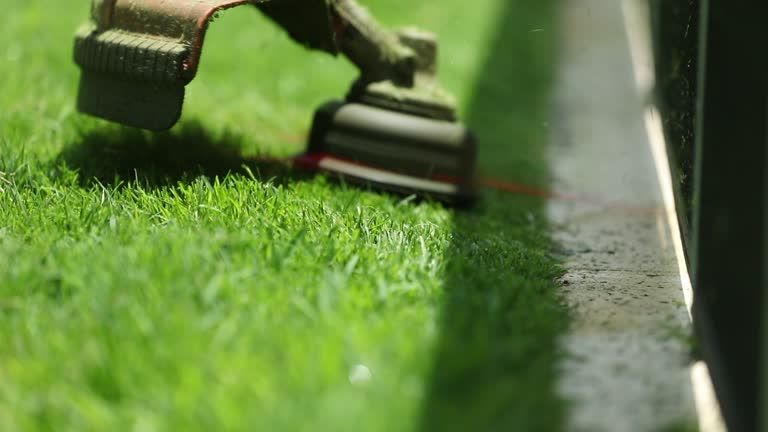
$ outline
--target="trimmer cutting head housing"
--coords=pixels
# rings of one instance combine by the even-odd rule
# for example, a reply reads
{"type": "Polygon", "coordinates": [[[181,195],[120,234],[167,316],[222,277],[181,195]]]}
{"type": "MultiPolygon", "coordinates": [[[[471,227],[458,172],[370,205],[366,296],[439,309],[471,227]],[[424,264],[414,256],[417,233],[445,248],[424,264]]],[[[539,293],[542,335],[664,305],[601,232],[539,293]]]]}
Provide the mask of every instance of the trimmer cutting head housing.
{"type": "Polygon", "coordinates": [[[475,165],[476,143],[472,133],[459,124],[410,115],[363,104],[338,102],[329,102],[316,112],[307,153],[302,160],[311,167],[314,162],[316,169],[329,171],[349,181],[404,194],[416,192],[455,204],[466,204],[474,199],[474,186],[471,175],[475,165]]]}
{"type": "Polygon", "coordinates": [[[326,161],[314,167],[352,180],[405,193],[418,193],[452,201],[465,201],[472,197],[476,147],[470,133],[456,122],[455,102],[435,80],[437,44],[433,35],[416,29],[389,32],[381,28],[367,11],[350,0],[93,0],[91,20],[77,31],[74,58],[82,70],[78,106],[82,112],[130,126],[153,130],[169,130],[180,118],[186,86],[197,74],[207,27],[218,11],[242,5],[253,5],[285,29],[293,39],[309,48],[347,56],[360,70],[361,76],[351,87],[345,103],[330,103],[317,112],[307,155],[299,161],[326,161]]]}

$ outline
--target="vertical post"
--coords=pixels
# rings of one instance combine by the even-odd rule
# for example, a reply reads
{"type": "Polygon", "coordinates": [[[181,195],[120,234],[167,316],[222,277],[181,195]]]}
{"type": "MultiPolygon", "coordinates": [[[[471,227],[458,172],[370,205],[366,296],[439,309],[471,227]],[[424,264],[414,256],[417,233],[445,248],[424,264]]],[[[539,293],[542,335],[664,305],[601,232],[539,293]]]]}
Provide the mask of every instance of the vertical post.
{"type": "Polygon", "coordinates": [[[767,179],[768,109],[766,90],[766,8],[765,3],[734,0],[704,0],[702,4],[700,66],[697,119],[693,237],[690,254],[696,293],[694,316],[702,352],[710,367],[726,421],[731,431],[759,431],[760,404],[763,362],[763,318],[765,301],[764,272],[768,257],[766,251],[767,179]]]}

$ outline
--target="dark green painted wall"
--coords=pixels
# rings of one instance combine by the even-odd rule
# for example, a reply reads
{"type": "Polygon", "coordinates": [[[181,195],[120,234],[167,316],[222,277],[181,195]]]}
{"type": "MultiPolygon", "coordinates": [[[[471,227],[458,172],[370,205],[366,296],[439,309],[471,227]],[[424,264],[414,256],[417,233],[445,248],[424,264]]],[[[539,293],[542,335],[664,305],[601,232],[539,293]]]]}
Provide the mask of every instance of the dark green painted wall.
{"type": "Polygon", "coordinates": [[[765,389],[760,385],[768,380],[768,331],[765,314],[768,295],[768,58],[763,52],[768,43],[768,4],[763,2],[732,0],[651,0],[657,65],[657,102],[662,112],[675,184],[678,209],[695,291],[693,310],[699,354],[708,363],[727,423],[732,431],[764,431],[760,417],[764,415],[765,389]]]}
{"type": "Polygon", "coordinates": [[[694,147],[695,105],[696,101],[698,44],[699,30],[698,20],[699,10],[699,0],[652,0],[652,15],[654,30],[654,40],[656,55],[657,89],[656,100],[663,115],[665,131],[669,148],[669,152],[680,212],[680,221],[684,239],[688,243],[692,218],[694,147]]]}

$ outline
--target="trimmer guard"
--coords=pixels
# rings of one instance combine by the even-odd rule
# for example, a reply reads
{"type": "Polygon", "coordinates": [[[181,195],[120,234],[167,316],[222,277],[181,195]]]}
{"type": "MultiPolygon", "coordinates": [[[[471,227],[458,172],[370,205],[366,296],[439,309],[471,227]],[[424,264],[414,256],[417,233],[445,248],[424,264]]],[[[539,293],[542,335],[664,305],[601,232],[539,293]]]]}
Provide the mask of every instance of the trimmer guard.
{"type": "Polygon", "coordinates": [[[74,57],[82,72],[77,108],[83,112],[131,126],[153,130],[164,130],[173,126],[179,119],[184,99],[185,87],[196,75],[207,29],[218,11],[238,6],[251,4],[257,6],[267,15],[279,21],[294,39],[311,48],[327,51],[335,54],[337,50],[328,7],[326,0],[198,0],[176,1],[152,0],[98,0],[93,3],[92,20],[78,31],[75,44],[74,57]]]}

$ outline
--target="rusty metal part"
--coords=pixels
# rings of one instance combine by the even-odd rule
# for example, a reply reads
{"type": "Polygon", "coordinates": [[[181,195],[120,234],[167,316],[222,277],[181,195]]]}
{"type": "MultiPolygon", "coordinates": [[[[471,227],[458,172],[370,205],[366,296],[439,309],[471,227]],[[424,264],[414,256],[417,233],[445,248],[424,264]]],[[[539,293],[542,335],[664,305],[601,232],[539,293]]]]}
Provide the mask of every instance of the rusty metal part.
{"type": "Polygon", "coordinates": [[[312,48],[336,53],[336,45],[325,0],[302,1],[302,7],[291,11],[289,20],[287,11],[299,0],[274,1],[264,0],[204,0],[182,1],[148,0],[96,0],[93,4],[92,21],[81,29],[76,38],[75,61],[85,69],[149,79],[163,78],[173,81],[191,82],[197,72],[206,31],[218,12],[241,5],[252,4],[262,8],[266,14],[281,20],[292,35],[302,43],[312,48]]]}
{"type": "Polygon", "coordinates": [[[156,130],[168,129],[179,119],[184,98],[184,88],[196,75],[208,26],[220,11],[242,5],[264,6],[264,13],[283,22],[291,35],[307,47],[337,53],[328,4],[323,0],[302,1],[302,8],[295,8],[296,0],[268,2],[264,0],[203,0],[181,1],[147,0],[95,0],[92,5],[92,19],[77,32],[74,53],[75,62],[83,69],[77,108],[84,112],[135,127],[156,130]],[[286,19],[292,6],[291,19],[286,19]]]}

